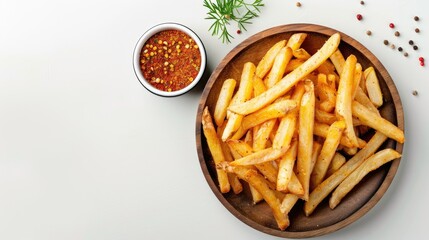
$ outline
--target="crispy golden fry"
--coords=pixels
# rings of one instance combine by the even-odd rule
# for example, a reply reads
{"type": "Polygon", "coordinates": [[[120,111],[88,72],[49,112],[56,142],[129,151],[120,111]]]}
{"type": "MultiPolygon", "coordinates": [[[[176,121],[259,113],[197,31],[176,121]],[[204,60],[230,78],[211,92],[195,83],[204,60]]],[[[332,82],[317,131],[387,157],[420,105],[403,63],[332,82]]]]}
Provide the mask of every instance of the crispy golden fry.
{"type": "Polygon", "coordinates": [[[307,36],[307,34],[305,33],[294,33],[289,39],[286,45],[286,46],[291,48],[293,51],[299,49],[302,44],[306,38],[307,36]]]}
{"type": "MultiPolygon", "coordinates": [[[[240,82],[235,98],[233,98],[233,103],[237,103],[236,104],[244,102],[251,98],[253,86],[252,85],[253,81],[252,81],[255,74],[255,66],[252,62],[248,62],[244,64],[240,82]]],[[[239,114],[233,113],[229,113],[228,121],[222,136],[222,140],[224,141],[229,138],[230,135],[234,132],[240,127],[243,116],[239,114]]]]}
{"type": "Polygon", "coordinates": [[[352,101],[355,98],[357,90],[358,90],[361,80],[363,77],[362,71],[362,67],[360,63],[356,63],[355,71],[354,76],[353,86],[352,91],[352,101]]]}
{"type": "Polygon", "coordinates": [[[253,204],[256,204],[264,200],[262,194],[251,185],[249,185],[249,187],[252,197],[253,204]]]}
{"type": "Polygon", "coordinates": [[[306,60],[310,58],[311,56],[305,49],[301,48],[297,49],[293,51],[293,56],[298,59],[306,60]]]}
{"type": "Polygon", "coordinates": [[[329,130],[322,147],[321,152],[317,159],[315,166],[311,174],[310,183],[310,188],[313,189],[322,182],[327,172],[328,168],[340,142],[341,137],[343,132],[345,128],[345,122],[342,120],[333,123],[329,128],[329,130]]]}
{"type": "Polygon", "coordinates": [[[295,140],[291,145],[286,154],[281,157],[279,161],[278,167],[277,184],[276,189],[279,191],[285,191],[288,189],[288,185],[292,175],[295,162],[297,154],[297,148],[298,144],[295,140]]]}
{"type": "MultiPolygon", "coordinates": [[[[283,117],[281,119],[273,140],[273,148],[277,148],[289,146],[289,145],[296,130],[296,126],[299,106],[297,106],[294,110],[290,111],[283,117]]],[[[293,93],[292,100],[296,101],[298,105],[301,103],[301,100],[305,90],[303,82],[301,82],[296,85],[293,93]]]]}
{"type": "MultiPolygon", "coordinates": [[[[240,159],[247,156],[251,155],[254,151],[253,151],[251,146],[248,144],[240,140],[229,140],[228,139],[227,144],[231,150],[237,153],[238,158],[235,159],[240,159]]],[[[270,182],[275,183],[277,178],[277,173],[278,171],[271,162],[265,162],[263,163],[253,165],[270,181],[270,182]]]]}
{"type": "Polygon", "coordinates": [[[365,78],[366,90],[368,94],[368,96],[371,101],[376,107],[380,107],[383,103],[383,97],[378,78],[373,67],[368,67],[370,68],[365,69],[364,74],[365,78]]]}
{"type": "Polygon", "coordinates": [[[312,160],[312,151],[309,149],[313,149],[313,133],[314,119],[315,99],[314,86],[311,81],[305,81],[305,92],[302,97],[299,112],[299,120],[298,124],[299,128],[299,136],[298,138],[299,142],[298,146],[297,169],[297,176],[300,181],[302,185],[304,190],[304,194],[303,199],[306,200],[308,199],[312,160]]]}
{"type": "Polygon", "coordinates": [[[358,102],[354,100],[352,107],[353,115],[359,119],[362,123],[374,129],[383,133],[388,137],[393,139],[399,142],[399,143],[403,143],[405,140],[404,132],[399,128],[387,120],[380,116],[374,113],[364,106],[358,102]]]}
{"type": "Polygon", "coordinates": [[[274,103],[263,108],[255,112],[244,117],[242,120],[241,126],[239,128],[233,136],[232,139],[240,139],[247,131],[247,130],[260,124],[268,120],[277,118],[285,116],[287,112],[295,108],[297,104],[295,100],[289,100],[285,99],[287,100],[282,100],[274,103]]]}
{"type": "Polygon", "coordinates": [[[337,152],[336,152],[328,168],[328,170],[325,177],[326,178],[330,176],[336,171],[343,165],[345,164],[346,160],[346,158],[341,154],[337,152]]]}
{"type": "Polygon", "coordinates": [[[288,147],[282,147],[284,148],[277,149],[269,148],[256,152],[253,153],[247,156],[245,156],[232,162],[231,163],[232,166],[243,165],[253,165],[262,163],[272,161],[277,159],[286,153],[288,147]]]}
{"type": "Polygon", "coordinates": [[[339,170],[334,173],[315,188],[310,194],[308,200],[304,205],[304,211],[307,216],[311,214],[322,200],[329,195],[329,193],[333,190],[353,171],[367,158],[373,154],[382,144],[387,138],[385,135],[380,132],[376,132],[369,142],[366,145],[363,149],[362,149],[342,166],[339,170]]]}
{"type": "Polygon", "coordinates": [[[236,82],[234,79],[226,79],[223,84],[217,100],[214,112],[214,116],[213,117],[217,126],[221,126],[225,120],[227,109],[230,103],[235,90],[236,82]]]}
{"type": "Polygon", "coordinates": [[[287,187],[287,191],[298,196],[302,197],[304,194],[304,190],[301,183],[300,182],[298,178],[295,173],[296,172],[292,172],[290,180],[287,187]]]}
{"type": "MultiPolygon", "coordinates": [[[[213,161],[218,164],[225,161],[225,158],[221,144],[221,142],[218,137],[209,111],[207,106],[205,108],[202,117],[202,121],[203,131],[207,141],[208,146],[212,155],[213,161]]],[[[220,190],[222,193],[226,193],[230,191],[230,185],[227,174],[226,172],[220,169],[216,169],[220,190]]]]}
{"type": "Polygon", "coordinates": [[[304,78],[308,75],[323,63],[337,48],[341,39],[340,34],[336,33],[331,36],[319,50],[314,55],[293,71],[284,77],[276,84],[260,95],[246,102],[242,103],[236,103],[230,106],[228,109],[233,112],[245,115],[256,111],[260,109],[269,104],[279,97],[283,95],[291,89],[296,83],[304,78]]]}
{"type": "Polygon", "coordinates": [[[363,88],[358,87],[357,92],[356,90],[355,100],[363,105],[369,109],[369,110],[378,115],[380,115],[379,111],[378,110],[373,104],[369,98],[362,89],[363,88]]]}
{"type": "Polygon", "coordinates": [[[305,62],[305,60],[299,59],[291,59],[286,67],[285,72],[285,74],[289,73],[296,69],[297,68],[305,62]]]}
{"type": "Polygon", "coordinates": [[[273,65],[270,71],[267,76],[266,80],[265,81],[267,88],[269,88],[275,85],[283,76],[285,72],[287,64],[288,64],[292,57],[292,49],[288,47],[283,47],[279,52],[275,58],[273,65]]]}
{"type": "MultiPolygon", "coordinates": [[[[327,135],[329,130],[329,125],[327,124],[316,122],[314,124],[314,135],[321,137],[326,138],[327,135]]],[[[340,140],[340,144],[343,146],[350,147],[350,148],[353,147],[348,139],[344,136],[342,136],[340,140]]],[[[367,143],[363,140],[357,137],[359,148],[363,148],[367,143]]]]}
{"type": "Polygon", "coordinates": [[[293,194],[286,194],[286,195],[283,199],[280,208],[281,212],[286,215],[288,214],[299,199],[299,198],[297,195],[293,194]]]}
{"type": "Polygon", "coordinates": [[[272,46],[266,53],[257,65],[255,75],[262,79],[263,79],[268,72],[269,72],[279,51],[286,45],[286,40],[281,40],[272,46]]]}
{"type": "Polygon", "coordinates": [[[240,166],[233,166],[233,171],[237,176],[247,182],[259,192],[270,207],[272,209],[274,217],[275,218],[279,228],[284,231],[289,225],[289,220],[287,216],[281,212],[280,207],[281,204],[279,199],[277,197],[275,192],[270,188],[268,183],[264,177],[259,174],[256,170],[240,166]]]}
{"type": "Polygon", "coordinates": [[[314,168],[315,164],[320,153],[322,148],[322,144],[317,141],[313,141],[313,147],[311,159],[311,169],[310,167],[311,171],[309,172],[312,172],[314,168]]]}
{"type": "Polygon", "coordinates": [[[266,148],[269,142],[269,140],[271,133],[275,128],[277,123],[277,119],[271,119],[261,124],[257,130],[256,129],[256,132],[254,127],[254,136],[253,147],[254,151],[258,151],[266,148]]]}
{"type": "Polygon", "coordinates": [[[335,74],[335,67],[332,63],[332,62],[328,60],[326,61],[322,64],[322,65],[317,68],[317,72],[327,75],[331,74],[335,74]]]}
{"type": "Polygon", "coordinates": [[[266,91],[267,88],[263,80],[257,76],[255,75],[253,79],[253,92],[254,96],[257,96],[266,91]]]}
{"type": "Polygon", "coordinates": [[[353,148],[358,146],[357,138],[354,130],[352,118],[351,104],[353,99],[352,98],[352,93],[354,81],[354,76],[357,59],[354,55],[350,55],[346,60],[341,74],[339,83],[337,96],[336,100],[335,113],[339,119],[344,119],[346,126],[344,133],[347,138],[351,143],[353,148]]]}
{"type": "Polygon", "coordinates": [[[330,57],[330,59],[333,64],[334,65],[336,70],[339,75],[341,75],[342,72],[344,67],[345,61],[345,59],[343,55],[339,49],[338,48],[330,57]]]}
{"type": "Polygon", "coordinates": [[[317,79],[316,90],[316,94],[320,100],[319,108],[324,111],[328,113],[333,111],[335,107],[336,103],[336,89],[331,87],[333,85],[329,85],[327,81],[327,75],[323,74],[318,74],[317,79]]]}
{"type": "Polygon", "coordinates": [[[376,153],[367,159],[346,178],[336,189],[333,193],[330,199],[329,204],[330,208],[333,209],[339,204],[343,197],[347,195],[368,173],[378,168],[384,164],[398,158],[402,155],[396,151],[392,149],[385,149],[376,153]]]}
{"type": "Polygon", "coordinates": [[[315,112],[315,120],[318,122],[330,125],[336,121],[337,121],[337,118],[335,114],[327,112],[316,107],[315,112]]]}

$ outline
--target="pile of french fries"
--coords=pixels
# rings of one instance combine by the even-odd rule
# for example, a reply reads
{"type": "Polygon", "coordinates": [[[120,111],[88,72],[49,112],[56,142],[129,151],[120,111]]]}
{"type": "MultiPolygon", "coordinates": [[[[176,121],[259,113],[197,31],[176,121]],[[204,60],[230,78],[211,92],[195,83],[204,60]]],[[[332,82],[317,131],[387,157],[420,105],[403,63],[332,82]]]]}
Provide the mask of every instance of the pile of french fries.
{"type": "Polygon", "coordinates": [[[244,64],[240,79],[226,79],[223,83],[212,115],[206,105],[202,115],[203,131],[216,168],[220,192],[226,193],[232,190],[236,195],[243,191],[243,183],[248,183],[254,204],[264,201],[270,206],[279,228],[284,231],[289,225],[289,212],[300,198],[304,201],[304,212],[308,217],[323,199],[330,195],[329,205],[332,209],[370,172],[390,161],[399,158],[401,154],[392,149],[377,150],[388,137],[400,143],[404,142],[404,134],[402,130],[381,116],[378,109],[383,103],[383,95],[373,66],[364,70],[353,53],[345,58],[338,48],[341,38],[339,33],[333,34],[315,54],[311,55],[301,46],[307,37],[307,33],[295,33],[287,40],[279,41],[271,47],[257,64],[250,62],[244,64]],[[366,133],[371,136],[368,142],[359,137],[366,133]]]}

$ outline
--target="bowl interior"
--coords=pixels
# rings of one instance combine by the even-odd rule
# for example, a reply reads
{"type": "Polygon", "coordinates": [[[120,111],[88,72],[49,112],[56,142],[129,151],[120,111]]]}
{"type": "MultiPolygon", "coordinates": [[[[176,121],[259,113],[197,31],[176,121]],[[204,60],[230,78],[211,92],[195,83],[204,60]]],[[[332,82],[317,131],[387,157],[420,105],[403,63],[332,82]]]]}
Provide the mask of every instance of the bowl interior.
{"type": "MultiPolygon", "coordinates": [[[[196,131],[197,150],[201,167],[207,181],[216,196],[231,213],[245,223],[258,230],[276,236],[292,238],[298,238],[322,235],[335,231],[355,221],[366,213],[379,201],[391,182],[399,165],[399,159],[383,166],[370,174],[344,198],[340,204],[333,210],[329,209],[327,198],[321,203],[310,217],[306,217],[303,212],[302,202],[298,203],[289,214],[291,225],[284,231],[279,230],[269,207],[266,203],[254,205],[248,187],[240,194],[229,193],[223,194],[219,192],[214,163],[201,128],[201,114],[206,105],[212,113],[223,82],[228,78],[239,79],[244,62],[251,61],[256,65],[266,51],[275,43],[283,39],[288,39],[293,33],[302,32],[309,33],[302,47],[312,54],[323,45],[330,35],[338,31],[323,26],[304,24],[296,24],[275,27],[256,34],[243,42],[231,51],[222,61],[212,74],[203,92],[197,114],[196,131]]],[[[394,83],[386,70],[376,57],[362,45],[345,34],[341,33],[342,41],[339,47],[345,57],[354,53],[364,69],[373,66],[380,81],[385,102],[381,110],[382,116],[401,128],[404,128],[402,105],[394,83]]],[[[381,148],[390,147],[401,153],[403,145],[388,139],[381,148]]]]}
{"type": "Polygon", "coordinates": [[[176,23],[162,23],[151,28],[144,33],[138,41],[135,47],[133,55],[133,65],[136,76],[140,82],[146,89],[155,94],[161,96],[170,97],[182,95],[192,89],[199,81],[202,77],[204,73],[206,65],[206,53],[204,45],[201,40],[196,33],[189,28],[183,25],[176,23]],[[201,64],[200,69],[197,75],[193,81],[189,85],[184,88],[180,89],[176,91],[169,92],[160,90],[151,85],[144,77],[140,68],[140,57],[141,51],[145,43],[155,34],[166,30],[177,30],[181,31],[185,33],[189,36],[195,41],[199,48],[201,57],[201,64]]]}

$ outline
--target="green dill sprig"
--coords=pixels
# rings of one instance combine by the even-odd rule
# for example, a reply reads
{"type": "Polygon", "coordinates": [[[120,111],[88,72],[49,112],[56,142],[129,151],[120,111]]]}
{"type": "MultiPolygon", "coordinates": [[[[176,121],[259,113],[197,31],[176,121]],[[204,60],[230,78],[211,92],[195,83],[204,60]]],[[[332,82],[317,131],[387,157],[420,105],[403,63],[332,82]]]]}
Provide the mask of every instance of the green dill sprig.
{"type": "Polygon", "coordinates": [[[213,24],[210,26],[209,31],[211,31],[212,35],[219,35],[219,38],[224,42],[231,43],[231,38],[235,38],[228,32],[228,25],[230,25],[230,21],[236,22],[240,31],[248,31],[245,27],[246,24],[251,24],[252,19],[259,16],[260,8],[264,6],[263,0],[255,0],[249,3],[244,0],[216,0],[216,2],[212,2],[211,0],[204,0],[203,6],[209,10],[205,19],[214,20],[213,24]]]}

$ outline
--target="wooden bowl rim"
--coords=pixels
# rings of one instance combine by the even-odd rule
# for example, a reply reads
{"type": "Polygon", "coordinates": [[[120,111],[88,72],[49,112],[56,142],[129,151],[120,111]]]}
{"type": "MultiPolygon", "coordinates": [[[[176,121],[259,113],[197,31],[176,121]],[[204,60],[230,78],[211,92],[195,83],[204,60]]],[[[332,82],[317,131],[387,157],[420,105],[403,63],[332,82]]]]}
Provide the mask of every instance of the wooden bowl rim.
{"type": "MultiPolygon", "coordinates": [[[[391,77],[385,68],[375,55],[359,42],[340,31],[325,26],[313,24],[286,24],[267,29],[253,35],[239,44],[229,52],[215,69],[208,80],[201,96],[196,118],[196,143],[198,156],[201,168],[204,174],[205,179],[215,195],[224,206],[236,217],[246,224],[255,229],[271,235],[286,238],[306,238],[324,235],[338,230],[343,228],[354,222],[363,216],[377,204],[387,190],[393,180],[399,166],[401,158],[397,159],[392,162],[387,174],[382,183],[373,195],[363,206],[348,217],[332,225],[318,229],[298,232],[281,231],[280,229],[275,229],[264,226],[243,215],[232,205],[228,202],[223,194],[219,191],[218,187],[210,175],[203,152],[201,139],[203,137],[201,125],[201,114],[206,104],[209,93],[219,75],[228,63],[237,56],[240,52],[263,38],[278,34],[290,32],[304,32],[321,34],[329,36],[337,32],[341,34],[341,41],[345,42],[367,57],[375,67],[380,74],[387,85],[390,92],[396,113],[397,125],[400,129],[404,130],[404,121],[402,104],[396,87],[391,77]]],[[[395,151],[402,153],[403,148],[403,144],[396,143],[395,151]]]]}

